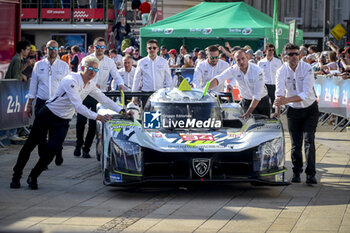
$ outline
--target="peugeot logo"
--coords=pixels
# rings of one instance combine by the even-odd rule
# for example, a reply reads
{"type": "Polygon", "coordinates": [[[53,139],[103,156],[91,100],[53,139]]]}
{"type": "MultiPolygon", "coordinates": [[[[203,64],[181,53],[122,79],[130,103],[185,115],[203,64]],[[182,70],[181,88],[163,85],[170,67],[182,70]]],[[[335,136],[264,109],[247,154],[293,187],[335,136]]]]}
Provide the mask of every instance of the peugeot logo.
{"type": "Polygon", "coordinates": [[[210,159],[202,158],[196,158],[192,160],[193,169],[198,176],[201,177],[205,176],[207,174],[210,169],[210,159]]]}

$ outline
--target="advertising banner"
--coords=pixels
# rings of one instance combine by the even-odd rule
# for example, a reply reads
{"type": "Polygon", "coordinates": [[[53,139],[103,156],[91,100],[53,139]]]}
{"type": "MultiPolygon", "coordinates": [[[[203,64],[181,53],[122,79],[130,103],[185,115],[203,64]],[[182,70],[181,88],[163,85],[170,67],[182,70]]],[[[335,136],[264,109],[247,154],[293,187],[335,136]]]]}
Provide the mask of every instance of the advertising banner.
{"type": "Polygon", "coordinates": [[[71,15],[70,13],[70,9],[68,8],[44,8],[41,10],[42,18],[43,19],[70,19],[71,15]]]}
{"type": "Polygon", "coordinates": [[[104,14],[103,9],[104,8],[89,9],[82,8],[78,9],[74,9],[74,19],[103,19],[104,14]]]}
{"type": "Polygon", "coordinates": [[[319,104],[319,108],[321,112],[333,113],[349,118],[350,116],[350,80],[343,80],[342,78],[334,76],[317,76],[314,86],[317,98],[319,104]]]}
{"type": "Polygon", "coordinates": [[[17,128],[25,126],[29,124],[29,119],[26,113],[25,113],[28,101],[29,82],[23,82],[15,80],[0,80],[0,130],[17,128]]]}

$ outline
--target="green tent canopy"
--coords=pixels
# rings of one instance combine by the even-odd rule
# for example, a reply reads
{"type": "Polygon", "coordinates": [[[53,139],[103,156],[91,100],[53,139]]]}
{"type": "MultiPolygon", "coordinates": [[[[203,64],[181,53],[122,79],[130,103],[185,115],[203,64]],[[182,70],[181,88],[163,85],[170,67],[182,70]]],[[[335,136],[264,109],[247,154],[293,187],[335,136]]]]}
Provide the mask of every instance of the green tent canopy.
{"type": "MultiPolygon", "coordinates": [[[[181,44],[186,44],[191,51],[195,46],[203,49],[208,46],[214,44],[224,45],[226,41],[230,42],[231,46],[240,45],[240,46],[249,45],[255,50],[263,48],[264,43],[273,43],[273,18],[243,2],[218,3],[210,2],[203,2],[187,10],[168,18],[145,27],[141,28],[140,34],[141,38],[141,53],[145,55],[146,42],[150,39],[157,39],[160,45],[166,45],[168,50],[174,48],[178,51],[181,44]]],[[[279,41],[279,48],[281,48],[288,42],[289,26],[280,22],[278,23],[279,41]]],[[[296,38],[296,43],[300,45],[303,37],[302,31],[297,29],[296,38]]]]}

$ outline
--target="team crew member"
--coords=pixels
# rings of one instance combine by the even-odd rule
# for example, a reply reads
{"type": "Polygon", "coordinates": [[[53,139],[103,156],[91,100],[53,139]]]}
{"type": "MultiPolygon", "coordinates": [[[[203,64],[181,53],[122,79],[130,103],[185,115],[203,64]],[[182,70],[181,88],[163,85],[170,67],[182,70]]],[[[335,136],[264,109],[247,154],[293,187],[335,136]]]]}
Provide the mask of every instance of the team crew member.
{"type": "Polygon", "coordinates": [[[274,103],[277,107],[277,111],[275,115],[279,117],[281,106],[284,105],[288,105],[287,112],[288,127],[292,145],[291,152],[291,157],[293,165],[293,175],[292,182],[298,183],[301,182],[300,175],[303,170],[302,146],[303,136],[304,138],[305,153],[307,164],[305,172],[307,175],[306,183],[311,184],[317,184],[317,181],[315,177],[316,172],[315,163],[315,145],[314,143],[319,114],[318,107],[314,90],[314,74],[310,65],[304,62],[299,60],[299,46],[290,43],[285,46],[284,50],[287,55],[287,60],[277,72],[276,89],[276,99],[274,103]]]}
{"type": "MultiPolygon", "coordinates": [[[[92,81],[99,69],[98,70],[99,60],[93,57],[87,57],[82,60],[83,71],[80,73],[71,73],[64,78],[61,82],[54,97],[48,100],[46,104],[39,112],[34,122],[33,127],[26,143],[21,150],[19,155],[19,159],[28,157],[28,155],[35,147],[39,143],[41,138],[46,135],[46,131],[49,130],[49,135],[48,144],[45,156],[40,157],[39,161],[32,170],[27,181],[30,189],[38,189],[37,181],[37,177],[41,174],[44,169],[52,160],[57,151],[61,148],[69,127],[69,122],[76,111],[88,118],[98,120],[105,122],[111,119],[111,115],[99,115],[89,109],[81,102],[89,95],[95,98],[105,106],[117,112],[121,112],[121,107],[116,104],[110,99],[103,94],[101,90],[96,87],[96,83],[92,81]]],[[[14,177],[12,182],[17,182],[18,186],[20,186],[20,177],[14,177]]]]}
{"type": "MultiPolygon", "coordinates": [[[[46,100],[50,99],[55,93],[59,84],[63,77],[69,73],[69,68],[67,64],[59,59],[57,59],[58,49],[58,43],[53,40],[46,43],[46,51],[47,57],[43,60],[37,62],[34,66],[28,96],[29,98],[26,111],[29,117],[31,117],[33,112],[33,102],[36,98],[35,111],[35,115],[37,116],[39,111],[45,104],[46,100]]],[[[10,185],[11,188],[20,188],[20,183],[15,181],[20,179],[22,175],[23,170],[29,159],[30,153],[24,155],[26,156],[19,157],[13,169],[14,173],[13,176],[14,183],[13,181],[10,185]]],[[[47,144],[46,136],[47,134],[47,130],[38,147],[39,152],[39,156],[45,156],[45,148],[47,144]]],[[[63,163],[62,152],[62,147],[57,151],[55,163],[59,166],[63,163]]],[[[31,141],[27,140],[25,147],[30,146],[31,141]]],[[[32,131],[29,133],[32,134],[32,131]]]]}
{"type": "Polygon", "coordinates": [[[276,72],[282,65],[282,64],[281,60],[275,57],[274,56],[275,51],[275,47],[273,44],[269,43],[267,44],[266,44],[264,52],[265,52],[266,56],[266,57],[259,61],[258,65],[263,71],[265,79],[265,84],[267,88],[268,94],[270,101],[271,110],[274,111],[273,104],[275,99],[275,95],[276,85],[275,87],[276,79],[276,72]]]}
{"type": "MultiPolygon", "coordinates": [[[[229,67],[228,63],[220,59],[219,58],[219,51],[218,47],[213,45],[208,48],[208,58],[204,61],[198,64],[195,69],[193,79],[193,87],[200,88],[204,88],[206,85],[208,81],[209,81],[215,76],[220,74],[229,67]]],[[[219,92],[224,92],[224,81],[216,87],[212,89],[219,92]]]]}
{"type": "MultiPolygon", "coordinates": [[[[172,79],[169,66],[167,60],[158,56],[157,54],[159,50],[158,42],[152,39],[147,42],[147,48],[148,56],[138,61],[137,67],[135,73],[132,89],[133,92],[139,91],[148,92],[153,92],[161,88],[170,87],[172,83],[172,79]]],[[[134,96],[133,101],[136,104],[138,104],[138,100],[134,96]]],[[[143,105],[145,104],[143,101],[143,105]]]]}
{"type": "Polygon", "coordinates": [[[236,64],[230,67],[223,72],[219,75],[214,77],[210,82],[210,88],[216,87],[230,78],[230,82],[229,86],[231,87],[236,79],[241,96],[243,97],[242,102],[242,107],[245,112],[242,117],[246,119],[252,114],[261,114],[270,117],[270,109],[268,97],[266,88],[264,82],[264,77],[261,69],[256,65],[252,63],[249,63],[244,50],[239,50],[235,52],[234,57],[236,64]]]}
{"type": "MultiPolygon", "coordinates": [[[[46,46],[46,51],[47,57],[44,59],[36,63],[33,69],[29,92],[29,98],[27,108],[27,113],[30,117],[33,111],[32,102],[36,97],[36,102],[34,111],[36,116],[39,111],[44,105],[47,100],[53,97],[59,85],[61,80],[69,73],[69,66],[63,61],[58,58],[58,44],[55,40],[50,40],[46,46]]],[[[63,162],[62,151],[62,147],[56,156],[56,160],[55,161],[56,165],[61,165],[63,162]]],[[[42,145],[39,145],[39,150],[41,150],[42,145]]],[[[46,139],[44,143],[46,145],[46,139]]]]}
{"type": "MultiPolygon", "coordinates": [[[[123,68],[119,69],[118,71],[123,80],[126,92],[127,91],[131,91],[133,80],[135,73],[135,67],[133,67],[133,60],[131,56],[130,55],[126,55],[123,59],[123,68]]],[[[112,90],[115,90],[116,88],[116,83],[113,79],[112,84],[112,90]]]]}
{"type": "MultiPolygon", "coordinates": [[[[96,57],[99,61],[99,71],[94,79],[98,87],[104,92],[106,92],[108,88],[108,84],[109,74],[111,76],[118,86],[120,90],[124,90],[124,84],[122,79],[119,74],[114,61],[108,57],[104,55],[106,48],[106,42],[104,38],[98,36],[94,41],[95,52],[88,57],[96,57]]],[[[84,134],[85,126],[87,122],[87,118],[81,114],[78,113],[77,118],[76,130],[76,134],[77,138],[76,145],[74,152],[74,156],[81,156],[81,149],[83,152],[82,158],[91,158],[89,151],[96,133],[96,122],[93,118],[89,120],[89,125],[87,135],[84,142],[84,134]]],[[[90,96],[86,96],[88,97],[82,102],[85,106],[95,112],[96,112],[96,107],[97,101],[90,96]]]]}

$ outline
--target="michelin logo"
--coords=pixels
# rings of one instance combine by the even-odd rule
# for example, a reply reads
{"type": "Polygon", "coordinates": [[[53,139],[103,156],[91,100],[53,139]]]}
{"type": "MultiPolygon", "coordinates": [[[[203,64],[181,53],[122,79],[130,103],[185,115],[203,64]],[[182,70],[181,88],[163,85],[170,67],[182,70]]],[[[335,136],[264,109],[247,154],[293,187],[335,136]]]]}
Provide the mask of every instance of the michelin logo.
{"type": "Polygon", "coordinates": [[[159,129],[161,126],[161,114],[158,110],[157,112],[144,112],[144,122],[143,124],[144,128],[153,129],[159,129]]]}

